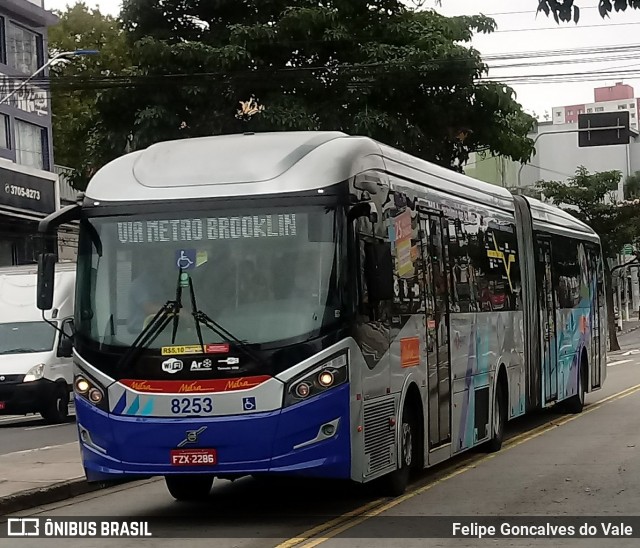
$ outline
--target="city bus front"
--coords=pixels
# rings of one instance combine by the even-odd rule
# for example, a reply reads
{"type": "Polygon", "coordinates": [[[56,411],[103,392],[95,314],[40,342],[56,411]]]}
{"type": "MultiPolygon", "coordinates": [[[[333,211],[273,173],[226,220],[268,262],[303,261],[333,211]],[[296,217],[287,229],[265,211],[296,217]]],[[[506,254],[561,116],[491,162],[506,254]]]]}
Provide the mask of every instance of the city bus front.
{"type": "Polygon", "coordinates": [[[349,365],[348,318],[350,314],[347,252],[346,210],[338,196],[329,194],[310,197],[188,201],[149,205],[82,206],[80,224],[75,329],[75,376],[76,412],[84,465],[89,481],[164,475],[170,488],[192,492],[212,478],[265,473],[284,473],[337,478],[350,478],[349,365]]]}

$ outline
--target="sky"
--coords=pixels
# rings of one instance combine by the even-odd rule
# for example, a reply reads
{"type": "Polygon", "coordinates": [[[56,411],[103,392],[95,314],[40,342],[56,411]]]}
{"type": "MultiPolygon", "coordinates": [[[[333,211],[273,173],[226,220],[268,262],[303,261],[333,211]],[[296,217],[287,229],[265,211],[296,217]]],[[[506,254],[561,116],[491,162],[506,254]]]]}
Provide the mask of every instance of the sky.
{"type": "MultiPolygon", "coordinates": [[[[497,32],[487,35],[477,35],[471,45],[484,56],[491,67],[488,77],[501,79],[515,89],[518,100],[528,112],[535,112],[541,118],[555,107],[593,102],[593,89],[621,82],[632,85],[640,97],[640,10],[612,14],[608,20],[601,19],[596,8],[599,0],[575,0],[582,10],[579,25],[569,24],[556,25],[554,20],[541,14],[536,17],[537,0],[442,0],[440,7],[435,0],[423,0],[424,7],[433,9],[447,16],[482,14],[494,17],[498,27],[497,32]],[[570,52],[562,56],[549,56],[550,52],[570,52]],[[622,51],[612,52],[601,49],[623,47],[622,51]],[[499,58],[515,54],[516,59],[506,60],[499,58]],[[508,64],[508,67],[498,68],[500,64],[508,64]]],[[[84,0],[91,7],[98,7],[102,12],[117,15],[122,0],[84,0]]],[[[62,9],[75,0],[45,0],[46,9],[62,9]]]]}

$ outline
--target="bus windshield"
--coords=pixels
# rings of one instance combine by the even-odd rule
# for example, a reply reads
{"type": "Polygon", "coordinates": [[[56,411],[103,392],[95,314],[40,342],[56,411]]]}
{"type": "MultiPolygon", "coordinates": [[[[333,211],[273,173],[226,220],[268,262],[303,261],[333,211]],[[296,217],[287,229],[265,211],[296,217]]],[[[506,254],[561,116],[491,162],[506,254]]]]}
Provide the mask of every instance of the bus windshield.
{"type": "MultiPolygon", "coordinates": [[[[286,344],[287,340],[312,337],[341,317],[341,217],[335,208],[320,207],[264,209],[253,207],[238,211],[222,210],[87,218],[82,221],[79,242],[77,287],[78,297],[77,334],[101,345],[129,347],[165,303],[176,300],[178,290],[182,307],[176,322],[173,317],[146,347],[154,351],[168,345],[198,345],[199,338],[193,312],[199,311],[216,322],[237,339],[247,344],[286,344]]],[[[201,324],[202,343],[213,344],[231,341],[201,324]]]]}

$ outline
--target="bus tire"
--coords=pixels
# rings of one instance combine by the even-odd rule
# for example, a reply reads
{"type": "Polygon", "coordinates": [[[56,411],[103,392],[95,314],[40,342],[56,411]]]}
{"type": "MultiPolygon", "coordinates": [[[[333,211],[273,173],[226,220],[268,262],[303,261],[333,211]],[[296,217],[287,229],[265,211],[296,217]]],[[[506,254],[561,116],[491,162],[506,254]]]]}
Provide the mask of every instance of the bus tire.
{"type": "Polygon", "coordinates": [[[486,445],[487,452],[496,452],[500,450],[504,439],[505,427],[507,420],[507,401],[505,387],[505,383],[500,380],[499,381],[496,388],[496,394],[494,400],[493,420],[491,424],[492,432],[492,438],[486,445]]]}
{"type": "Polygon", "coordinates": [[[206,499],[209,495],[214,481],[214,476],[201,474],[188,475],[169,475],[165,476],[165,483],[170,494],[178,501],[198,501],[206,499]]]}
{"type": "Polygon", "coordinates": [[[56,383],[49,400],[40,412],[41,415],[47,424],[55,424],[64,423],[68,418],[69,395],[69,391],[65,383],[56,383]]]}
{"type": "Polygon", "coordinates": [[[581,361],[581,365],[578,376],[578,388],[577,393],[566,401],[565,409],[568,413],[577,414],[581,413],[584,407],[585,397],[585,383],[587,372],[587,366],[586,359],[583,357],[581,361]]]}
{"type": "Polygon", "coordinates": [[[381,490],[384,495],[394,497],[401,496],[406,491],[412,470],[415,468],[418,461],[418,442],[419,438],[416,418],[411,408],[405,403],[402,414],[399,454],[399,458],[401,466],[394,471],[380,478],[381,486],[381,490]]]}

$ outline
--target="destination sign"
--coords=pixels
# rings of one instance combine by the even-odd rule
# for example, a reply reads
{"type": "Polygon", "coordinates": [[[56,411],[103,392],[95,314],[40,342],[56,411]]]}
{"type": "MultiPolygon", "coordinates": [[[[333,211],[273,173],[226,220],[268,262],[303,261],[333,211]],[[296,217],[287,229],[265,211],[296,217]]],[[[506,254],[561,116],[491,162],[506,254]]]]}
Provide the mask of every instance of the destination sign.
{"type": "Polygon", "coordinates": [[[117,223],[118,236],[120,243],[176,242],[249,238],[288,237],[295,237],[297,233],[295,214],[273,214],[271,215],[260,215],[229,217],[192,218],[182,219],[151,220],[133,221],[123,221],[117,223]]]}

